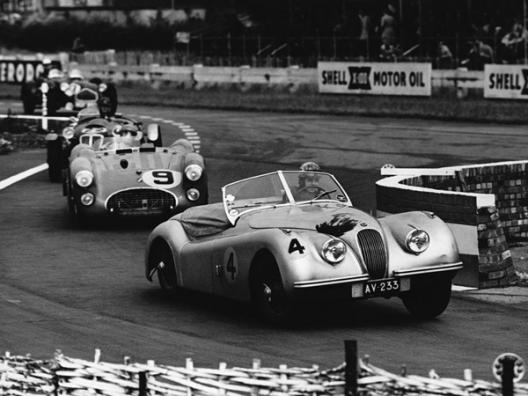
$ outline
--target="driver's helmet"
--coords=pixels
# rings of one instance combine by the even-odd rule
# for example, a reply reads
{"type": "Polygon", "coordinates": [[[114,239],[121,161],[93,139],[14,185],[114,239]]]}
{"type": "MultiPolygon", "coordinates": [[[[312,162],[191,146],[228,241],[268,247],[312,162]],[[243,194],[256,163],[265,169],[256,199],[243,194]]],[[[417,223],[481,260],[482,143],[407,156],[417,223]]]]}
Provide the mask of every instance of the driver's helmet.
{"type": "Polygon", "coordinates": [[[84,78],[82,74],[79,69],[75,68],[73,69],[71,69],[68,76],[70,80],[81,80],[84,78]]]}
{"type": "Polygon", "coordinates": [[[141,144],[142,132],[138,130],[138,128],[133,125],[127,124],[122,125],[118,125],[113,129],[112,133],[115,137],[116,143],[119,148],[125,148],[138,146],[141,144]]]}
{"type": "Polygon", "coordinates": [[[105,96],[102,96],[98,99],[97,104],[101,117],[108,117],[112,116],[112,104],[111,99],[105,96]]]}
{"type": "Polygon", "coordinates": [[[49,72],[48,74],[48,78],[54,80],[58,80],[63,78],[63,72],[56,68],[52,68],[49,72]]]}
{"type": "Polygon", "coordinates": [[[312,161],[310,161],[302,164],[299,169],[302,171],[299,175],[299,187],[303,187],[306,186],[306,181],[312,181],[315,183],[319,181],[319,176],[316,172],[320,170],[320,168],[318,164],[312,161]]]}

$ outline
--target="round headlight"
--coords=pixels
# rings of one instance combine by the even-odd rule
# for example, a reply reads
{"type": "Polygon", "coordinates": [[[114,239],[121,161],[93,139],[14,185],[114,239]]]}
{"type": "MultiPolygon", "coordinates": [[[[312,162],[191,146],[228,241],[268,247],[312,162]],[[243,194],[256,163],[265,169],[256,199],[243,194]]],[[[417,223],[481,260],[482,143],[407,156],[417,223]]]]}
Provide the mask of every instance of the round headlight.
{"type": "Polygon", "coordinates": [[[200,192],[196,189],[194,188],[190,188],[192,189],[187,190],[186,195],[189,201],[197,201],[200,197],[200,192]]]}
{"type": "Polygon", "coordinates": [[[202,175],[203,170],[201,166],[196,164],[190,164],[192,165],[188,165],[185,169],[185,174],[188,180],[195,181],[199,180],[202,175]]]}
{"type": "Polygon", "coordinates": [[[93,177],[94,179],[93,173],[87,170],[82,170],[76,173],[75,177],[76,183],[81,187],[87,187],[91,185],[93,181],[93,177]]]}
{"type": "Polygon", "coordinates": [[[40,88],[41,92],[45,94],[49,92],[49,87],[48,83],[45,82],[41,84],[40,88]]]}
{"type": "Polygon", "coordinates": [[[417,254],[421,253],[426,250],[429,246],[430,239],[429,234],[425,231],[416,229],[409,232],[406,238],[406,244],[409,250],[414,253],[417,254]]]}
{"type": "Polygon", "coordinates": [[[81,196],[81,203],[85,206],[89,206],[93,204],[94,200],[94,195],[91,193],[86,193],[81,196]]]}
{"type": "Polygon", "coordinates": [[[64,128],[62,133],[63,137],[69,140],[69,139],[73,138],[74,134],[74,128],[70,127],[65,127],[67,128],[64,128]]]}
{"type": "Polygon", "coordinates": [[[340,262],[344,259],[346,251],[346,246],[344,242],[340,240],[336,239],[328,239],[323,245],[321,253],[322,257],[328,262],[332,264],[335,264],[340,262]]]}
{"type": "Polygon", "coordinates": [[[103,83],[99,84],[98,88],[99,92],[103,92],[107,90],[108,86],[107,88],[107,84],[103,83]]]}

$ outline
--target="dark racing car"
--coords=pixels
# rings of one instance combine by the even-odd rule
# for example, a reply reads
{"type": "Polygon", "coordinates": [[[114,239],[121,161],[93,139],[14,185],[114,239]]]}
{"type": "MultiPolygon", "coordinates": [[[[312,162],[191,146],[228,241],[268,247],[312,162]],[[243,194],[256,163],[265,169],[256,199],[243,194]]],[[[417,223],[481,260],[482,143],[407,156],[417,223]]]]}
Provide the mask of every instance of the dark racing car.
{"type": "MultiPolygon", "coordinates": [[[[61,133],[57,133],[53,131],[48,132],[45,138],[46,142],[47,154],[48,172],[50,181],[55,182],[59,182],[63,180],[63,170],[67,168],[68,164],[68,158],[73,147],[79,143],[80,136],[86,133],[93,133],[111,131],[120,126],[132,126],[141,131],[142,127],[142,123],[124,115],[120,114],[114,114],[109,99],[105,98],[98,99],[97,107],[90,107],[79,112],[77,117],[72,117],[67,126],[63,128],[61,133]]],[[[161,145],[161,135],[154,143],[157,147],[161,145]]]]}
{"type": "Polygon", "coordinates": [[[21,98],[25,115],[39,113],[52,116],[61,114],[66,115],[75,115],[78,111],[96,103],[102,97],[108,98],[111,104],[112,109],[112,113],[116,113],[118,102],[117,91],[114,84],[109,82],[105,82],[99,78],[85,79],[78,69],[72,69],[68,76],[58,69],[51,69],[46,77],[42,78],[23,84],[21,90],[21,98]]]}

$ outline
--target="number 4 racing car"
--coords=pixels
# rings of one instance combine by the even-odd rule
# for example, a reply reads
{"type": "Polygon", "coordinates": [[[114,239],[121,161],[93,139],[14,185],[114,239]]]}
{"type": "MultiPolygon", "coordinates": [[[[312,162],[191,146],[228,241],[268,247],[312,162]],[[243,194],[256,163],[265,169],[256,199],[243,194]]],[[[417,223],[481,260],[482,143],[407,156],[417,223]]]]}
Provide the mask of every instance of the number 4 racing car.
{"type": "Polygon", "coordinates": [[[189,209],[158,225],[149,236],[146,253],[145,271],[148,281],[156,274],[163,289],[186,288],[245,301],[252,301],[266,319],[278,322],[288,320],[299,304],[306,301],[332,299],[344,301],[374,297],[400,297],[411,314],[420,318],[433,318],[445,311],[450,299],[452,278],[462,266],[453,234],[441,219],[429,212],[408,212],[377,219],[354,207],[342,187],[331,174],[320,172],[294,171],[278,171],[227,184],[222,190],[223,202],[189,209]]]}
{"type": "Polygon", "coordinates": [[[125,124],[115,126],[112,130],[101,128],[88,131],[79,136],[79,143],[71,151],[67,173],[64,184],[64,193],[68,198],[69,210],[81,219],[101,215],[124,216],[141,216],[150,215],[167,216],[181,211],[188,207],[207,203],[208,198],[207,181],[203,157],[195,152],[191,143],[184,139],[177,140],[169,147],[158,147],[153,143],[161,141],[158,124],[150,124],[145,136],[135,125],[125,124]]]}

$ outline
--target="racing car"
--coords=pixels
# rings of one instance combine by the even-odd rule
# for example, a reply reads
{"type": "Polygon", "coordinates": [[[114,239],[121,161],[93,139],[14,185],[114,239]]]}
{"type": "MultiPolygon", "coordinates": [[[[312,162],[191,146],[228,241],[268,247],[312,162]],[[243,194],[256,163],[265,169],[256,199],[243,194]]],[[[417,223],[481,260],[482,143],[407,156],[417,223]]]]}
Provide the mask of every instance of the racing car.
{"type": "Polygon", "coordinates": [[[34,114],[41,111],[45,105],[48,116],[63,115],[76,115],[78,111],[91,105],[96,103],[100,97],[106,97],[110,100],[112,107],[112,113],[116,112],[118,104],[117,90],[114,84],[110,82],[105,82],[99,78],[85,79],[78,69],[72,69],[67,76],[58,69],[51,69],[46,77],[25,83],[21,86],[21,98],[25,114],[34,114]]]}
{"type": "MultiPolygon", "coordinates": [[[[45,135],[49,179],[53,182],[59,182],[63,181],[63,171],[68,167],[68,158],[73,147],[79,143],[80,136],[85,133],[89,133],[110,131],[120,126],[131,126],[141,131],[143,123],[119,113],[113,113],[110,100],[107,98],[100,98],[97,103],[97,106],[90,106],[80,111],[76,117],[71,117],[66,126],[62,129],[61,133],[56,133],[55,130],[51,130],[45,135]]],[[[158,140],[153,143],[157,146],[161,146],[161,136],[159,133],[158,140]]]]}
{"type": "Polygon", "coordinates": [[[149,236],[145,256],[145,276],[151,282],[156,274],[161,288],[169,291],[184,288],[243,301],[251,301],[264,318],[272,322],[288,322],[301,304],[311,301],[335,300],[345,301],[375,297],[400,297],[410,313],[419,318],[434,318],[445,310],[450,300],[452,278],[462,266],[453,234],[445,223],[433,213],[417,211],[392,215],[378,219],[354,207],[345,191],[333,175],[325,172],[291,171],[276,171],[227,184],[222,189],[222,202],[191,208],[158,225],[149,236]]]}
{"type": "Polygon", "coordinates": [[[69,210],[81,221],[102,216],[122,217],[143,216],[169,216],[190,207],[207,203],[208,198],[207,179],[203,157],[194,151],[192,144],[184,139],[178,139],[168,147],[160,147],[161,138],[158,124],[150,124],[145,134],[136,124],[111,122],[105,125],[86,127],[78,137],[79,143],[71,149],[68,166],[64,180],[64,193],[67,197],[69,210]]]}

